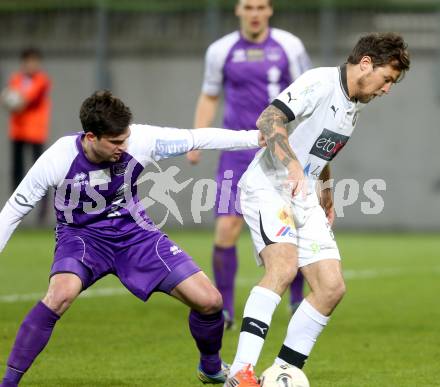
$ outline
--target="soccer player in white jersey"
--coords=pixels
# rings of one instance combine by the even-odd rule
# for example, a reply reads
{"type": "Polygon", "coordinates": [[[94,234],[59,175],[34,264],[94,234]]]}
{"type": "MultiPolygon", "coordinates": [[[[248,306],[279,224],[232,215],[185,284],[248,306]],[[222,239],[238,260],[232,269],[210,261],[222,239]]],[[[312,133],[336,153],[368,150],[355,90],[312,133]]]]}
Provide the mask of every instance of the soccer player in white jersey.
{"type": "Polygon", "coordinates": [[[45,347],[57,322],[81,292],[109,273],[116,275],[128,290],[143,301],[147,301],[153,292],[166,292],[190,307],[189,328],[200,352],[198,376],[203,383],[223,383],[225,379],[220,353],[224,324],[221,295],[189,256],[154,225],[141,205],[137,193],[137,180],[146,165],[161,159],[180,155],[192,149],[240,149],[258,147],[258,131],[233,131],[222,129],[189,130],[130,124],[132,116],[129,108],[108,91],[100,91],[87,98],[82,104],[80,115],[83,132],[63,137],[53,144],[36,162],[6,204],[0,214],[0,253],[22,219],[46,193],[49,187],[55,188],[56,244],[48,291],[45,297],[32,308],[21,325],[7,363],[7,369],[0,387],[16,387],[37,356],[45,347]]]}
{"type": "MultiPolygon", "coordinates": [[[[206,52],[205,72],[202,90],[196,107],[194,127],[199,128],[212,126],[223,89],[225,105],[223,121],[223,127],[236,130],[249,129],[256,129],[256,121],[263,110],[279,93],[310,67],[310,61],[304,46],[299,38],[289,32],[269,27],[269,20],[273,13],[272,0],[238,0],[235,11],[240,21],[240,30],[229,34],[211,44],[206,52]]],[[[213,252],[213,271],[216,285],[223,297],[226,329],[232,327],[234,316],[234,284],[238,263],[236,246],[244,221],[239,207],[238,182],[254,157],[258,149],[233,152],[225,151],[221,153],[216,176],[217,190],[215,209],[216,222],[213,252]]],[[[302,301],[303,278],[300,273],[292,283],[290,303],[293,309],[302,301]]],[[[193,164],[200,160],[200,150],[188,153],[188,158],[193,164]]]]}
{"type": "Polygon", "coordinates": [[[287,363],[302,368],[322,330],[326,325],[332,312],[344,295],[345,289],[338,248],[333,236],[330,224],[334,218],[332,196],[329,189],[323,191],[323,195],[319,199],[316,190],[317,179],[328,180],[330,176],[328,164],[345,145],[354,129],[362,105],[389,92],[392,85],[398,81],[409,68],[410,63],[406,45],[401,36],[391,33],[365,35],[360,38],[344,65],[339,67],[319,68],[308,71],[282,92],[260,116],[257,125],[267,142],[267,148],[258,153],[239,183],[242,192],[241,201],[244,217],[250,228],[259,264],[264,264],[265,273],[261,281],[252,289],[245,305],[237,352],[225,387],[251,387],[259,385],[252,368],[257,362],[275,310],[286,288],[295,276],[299,267],[311,289],[290,320],[284,342],[275,362],[279,364],[287,363]],[[294,120],[298,123],[295,130],[287,129],[287,123],[294,120]]]}

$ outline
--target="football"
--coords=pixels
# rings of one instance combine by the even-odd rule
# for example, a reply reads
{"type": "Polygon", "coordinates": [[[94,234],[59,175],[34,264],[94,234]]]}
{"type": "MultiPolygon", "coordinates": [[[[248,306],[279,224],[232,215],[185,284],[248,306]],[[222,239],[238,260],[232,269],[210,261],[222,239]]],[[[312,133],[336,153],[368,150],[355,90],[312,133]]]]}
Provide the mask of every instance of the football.
{"type": "Polygon", "coordinates": [[[23,103],[23,98],[17,91],[9,89],[4,89],[1,94],[1,99],[3,103],[3,104],[8,110],[13,111],[17,110],[22,107],[23,103]]]}
{"type": "Polygon", "coordinates": [[[262,387],[310,387],[309,381],[306,376],[302,370],[296,367],[287,364],[281,365],[274,364],[263,372],[260,382],[262,387]]]}

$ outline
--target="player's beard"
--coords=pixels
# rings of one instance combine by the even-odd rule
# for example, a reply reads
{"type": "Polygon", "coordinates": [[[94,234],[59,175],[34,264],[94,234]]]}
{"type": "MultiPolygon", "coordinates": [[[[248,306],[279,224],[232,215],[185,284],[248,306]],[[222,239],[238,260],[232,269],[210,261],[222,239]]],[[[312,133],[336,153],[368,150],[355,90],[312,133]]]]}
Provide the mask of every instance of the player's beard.
{"type": "Polygon", "coordinates": [[[364,93],[363,90],[365,89],[367,82],[368,75],[363,75],[362,77],[357,80],[357,86],[358,92],[356,96],[355,97],[359,102],[363,103],[367,103],[371,101],[371,100],[375,98],[375,95],[370,93],[364,93]]]}

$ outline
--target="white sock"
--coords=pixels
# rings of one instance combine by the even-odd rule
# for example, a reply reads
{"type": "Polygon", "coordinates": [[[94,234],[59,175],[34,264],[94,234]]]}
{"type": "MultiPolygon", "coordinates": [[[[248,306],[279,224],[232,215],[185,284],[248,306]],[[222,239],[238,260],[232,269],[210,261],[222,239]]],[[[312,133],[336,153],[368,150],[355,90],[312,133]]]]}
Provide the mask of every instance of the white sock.
{"type": "Polygon", "coordinates": [[[237,352],[230,370],[230,376],[233,376],[246,365],[251,364],[255,366],[257,362],[264,343],[265,338],[271,322],[273,314],[281,299],[279,295],[269,289],[259,286],[255,286],[251,291],[245,306],[243,316],[243,321],[239,338],[237,352]]]}
{"type": "Polygon", "coordinates": [[[278,357],[275,359],[275,363],[280,365],[286,363],[302,368],[314,345],[319,335],[327,324],[329,317],[323,315],[312,306],[308,301],[304,299],[292,317],[288,326],[287,336],[286,337],[278,357]]]}

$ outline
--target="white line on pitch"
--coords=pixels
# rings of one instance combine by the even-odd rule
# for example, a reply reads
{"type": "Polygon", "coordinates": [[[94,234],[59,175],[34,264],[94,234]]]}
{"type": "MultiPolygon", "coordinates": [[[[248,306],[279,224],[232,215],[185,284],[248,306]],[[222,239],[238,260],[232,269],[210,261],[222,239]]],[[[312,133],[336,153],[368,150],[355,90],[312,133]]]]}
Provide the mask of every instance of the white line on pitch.
{"type": "MultiPolygon", "coordinates": [[[[385,277],[394,277],[406,274],[432,273],[436,274],[440,274],[440,266],[436,266],[432,267],[418,267],[396,268],[371,269],[357,270],[344,270],[344,276],[346,280],[371,279],[385,277]]],[[[94,298],[127,295],[131,294],[128,290],[121,286],[116,288],[112,287],[106,288],[88,289],[79,296],[83,298],[94,298]]],[[[45,294],[36,292],[34,293],[22,294],[0,295],[0,303],[10,303],[30,301],[34,301],[42,298],[45,294]]],[[[236,282],[238,286],[251,286],[259,280],[257,276],[253,278],[247,277],[239,277],[236,282]]]]}

